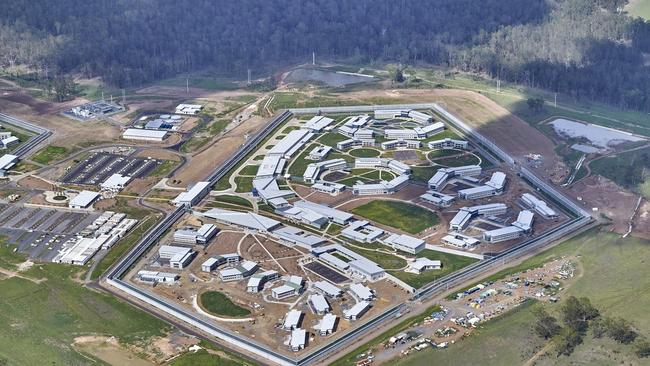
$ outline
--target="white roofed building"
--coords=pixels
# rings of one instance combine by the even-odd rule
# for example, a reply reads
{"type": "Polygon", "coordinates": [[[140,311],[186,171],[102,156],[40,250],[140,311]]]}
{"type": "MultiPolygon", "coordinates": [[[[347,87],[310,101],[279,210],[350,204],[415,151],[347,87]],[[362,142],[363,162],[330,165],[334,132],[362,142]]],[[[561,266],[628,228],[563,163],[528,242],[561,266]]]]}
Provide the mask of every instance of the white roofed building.
{"type": "Polygon", "coordinates": [[[307,340],[307,335],[306,330],[302,329],[294,329],[291,334],[290,343],[290,347],[292,351],[297,352],[305,348],[307,340]]]}
{"type": "Polygon", "coordinates": [[[421,257],[410,263],[406,271],[407,272],[419,274],[425,271],[441,269],[442,267],[442,262],[439,260],[432,260],[428,258],[421,257]]]}
{"type": "Polygon", "coordinates": [[[162,130],[152,130],[142,129],[130,128],[125,130],[122,136],[123,139],[147,141],[162,142],[167,136],[169,132],[162,130]]]}
{"type": "Polygon", "coordinates": [[[370,301],[374,299],[375,295],[373,291],[368,287],[361,284],[356,283],[352,283],[349,287],[353,294],[359,299],[365,301],[370,301]]]}
{"type": "Polygon", "coordinates": [[[412,254],[416,254],[425,249],[426,244],[424,240],[407,235],[401,234],[391,234],[388,238],[384,239],[384,243],[394,248],[394,249],[403,251],[412,254]]]}
{"type": "Polygon", "coordinates": [[[336,326],[338,321],[338,316],[331,314],[325,314],[321,320],[317,328],[320,335],[322,336],[326,336],[333,333],[336,330],[336,326]]]}
{"type": "Polygon", "coordinates": [[[105,190],[112,191],[116,192],[121,190],[131,181],[132,177],[128,176],[124,176],[120,174],[113,174],[108,178],[104,182],[100,184],[100,187],[105,190]]]}
{"type": "Polygon", "coordinates": [[[101,195],[97,192],[83,190],[73,198],[69,201],[68,206],[74,209],[85,209],[91,206],[101,195]]]}
{"type": "Polygon", "coordinates": [[[172,200],[172,204],[179,206],[184,204],[187,205],[192,206],[198,203],[210,190],[210,182],[201,181],[194,184],[185,192],[180,193],[179,195],[172,200]]]}
{"type": "Polygon", "coordinates": [[[293,330],[299,328],[303,317],[303,313],[300,311],[295,309],[291,309],[285,316],[285,318],[283,322],[282,328],[286,330],[293,330]]]}
{"type": "Polygon", "coordinates": [[[370,308],[370,303],[369,303],[365,301],[362,301],[357,303],[350,309],[344,311],[344,318],[348,320],[354,321],[360,319],[370,308]]]}

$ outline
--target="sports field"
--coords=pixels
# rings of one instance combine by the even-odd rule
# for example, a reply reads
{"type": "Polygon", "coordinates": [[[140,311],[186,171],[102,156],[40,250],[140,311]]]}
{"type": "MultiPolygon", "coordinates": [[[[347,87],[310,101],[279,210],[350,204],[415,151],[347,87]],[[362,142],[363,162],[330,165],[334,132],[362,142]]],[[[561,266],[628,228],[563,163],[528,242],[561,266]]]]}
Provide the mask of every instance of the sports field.
{"type": "Polygon", "coordinates": [[[380,200],[375,200],[353,209],[353,213],[368,219],[409,233],[416,234],[438,223],[439,219],[435,213],[418,206],[403,202],[380,200]]]}
{"type": "MultiPolygon", "coordinates": [[[[567,255],[578,256],[579,274],[571,281],[561,299],[573,295],[580,297],[587,296],[603,315],[622,317],[630,321],[640,334],[650,337],[650,320],[647,316],[647,309],[650,304],[650,279],[647,264],[650,259],[649,242],[631,237],[624,239],[615,234],[595,229],[559,245],[528,260],[515,268],[502,271],[499,276],[538,266],[554,258],[567,255]]],[[[457,365],[479,364],[486,365],[522,365],[545,344],[531,332],[532,310],[536,305],[532,304],[484,324],[470,337],[443,350],[424,351],[397,361],[397,365],[427,365],[434,364],[457,365]]],[[[640,360],[632,353],[634,349],[632,345],[620,345],[608,339],[595,339],[588,333],[572,355],[556,358],[554,353],[539,358],[534,365],[550,365],[593,364],[597,365],[624,364],[636,365],[647,364],[646,360],[640,360]]],[[[551,312],[555,312],[561,304],[544,305],[551,312]]]]}

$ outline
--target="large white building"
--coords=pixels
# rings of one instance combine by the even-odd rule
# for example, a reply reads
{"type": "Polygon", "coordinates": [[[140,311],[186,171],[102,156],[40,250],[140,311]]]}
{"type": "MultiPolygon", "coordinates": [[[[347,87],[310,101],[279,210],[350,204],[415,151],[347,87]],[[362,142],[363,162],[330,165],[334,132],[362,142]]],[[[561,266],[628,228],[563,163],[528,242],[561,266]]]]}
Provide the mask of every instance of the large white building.
{"type": "Polygon", "coordinates": [[[112,191],[119,191],[122,189],[131,181],[132,177],[128,176],[124,176],[116,173],[117,174],[113,174],[103,182],[99,185],[102,189],[112,191]]]}
{"type": "Polygon", "coordinates": [[[142,129],[130,128],[125,130],[122,136],[123,139],[147,141],[162,142],[167,136],[168,132],[161,130],[152,130],[142,129]]]}
{"type": "Polygon", "coordinates": [[[391,234],[388,238],[384,239],[384,243],[394,248],[394,249],[403,251],[412,254],[416,254],[425,249],[426,244],[424,240],[407,235],[401,234],[391,234]]]}
{"type": "Polygon", "coordinates": [[[507,206],[502,203],[492,203],[483,205],[461,208],[449,223],[450,230],[463,230],[469,223],[474,216],[478,215],[487,216],[504,214],[507,210],[507,206]]]}
{"type": "Polygon", "coordinates": [[[172,204],[179,206],[184,204],[187,205],[192,206],[198,203],[210,190],[210,182],[201,181],[194,184],[185,192],[180,193],[179,195],[172,200],[172,204]]]}
{"type": "Polygon", "coordinates": [[[202,215],[204,216],[229,225],[234,225],[261,232],[269,232],[281,225],[279,221],[257,214],[250,212],[240,212],[214,208],[203,213],[202,215]]]}
{"type": "Polygon", "coordinates": [[[473,237],[458,233],[452,232],[445,236],[441,239],[442,243],[454,246],[460,248],[471,248],[479,244],[480,244],[480,240],[473,237]]]}
{"type": "Polygon", "coordinates": [[[415,140],[410,140],[401,139],[397,140],[393,140],[382,142],[380,145],[381,148],[385,150],[400,148],[416,149],[422,147],[422,142],[415,140]]]}
{"type": "Polygon", "coordinates": [[[281,140],[267,152],[266,156],[279,156],[288,159],[311,139],[315,135],[307,129],[298,129],[290,132],[281,140]]]}
{"type": "Polygon", "coordinates": [[[442,268],[442,262],[439,260],[432,260],[425,257],[421,257],[410,263],[408,267],[405,271],[412,273],[420,274],[421,273],[430,270],[437,270],[442,268]]]}
{"type": "Polygon", "coordinates": [[[202,105],[194,104],[180,104],[176,107],[175,111],[177,114],[190,115],[195,115],[199,113],[203,108],[203,106],[202,105]]]}
{"type": "Polygon", "coordinates": [[[452,205],[455,200],[455,197],[438,192],[434,191],[429,191],[419,197],[424,200],[437,206],[442,207],[448,207],[452,205]]]}
{"type": "Polygon", "coordinates": [[[315,183],[318,178],[323,172],[330,171],[342,170],[347,169],[347,163],[344,159],[339,158],[333,159],[315,163],[312,163],[308,165],[303,175],[304,182],[309,183],[315,183]]]}
{"type": "Polygon", "coordinates": [[[284,330],[293,330],[299,328],[303,317],[303,313],[300,311],[295,309],[291,309],[285,316],[285,318],[283,322],[282,327],[284,330]]]}
{"type": "Polygon", "coordinates": [[[329,313],[324,315],[319,324],[317,328],[320,335],[322,336],[326,336],[333,333],[336,330],[336,326],[339,318],[335,315],[329,313]]]}
{"type": "Polygon", "coordinates": [[[468,143],[467,141],[448,138],[444,138],[444,139],[432,141],[428,142],[428,147],[431,149],[468,149],[468,143]]]}
{"type": "Polygon", "coordinates": [[[261,291],[266,283],[280,277],[280,274],[276,271],[271,270],[252,275],[249,279],[247,285],[247,292],[252,293],[257,293],[261,291]]]}
{"type": "Polygon", "coordinates": [[[458,192],[458,196],[463,199],[469,200],[478,199],[491,196],[496,195],[502,194],[504,190],[506,182],[506,177],[505,173],[501,172],[494,172],[489,180],[484,185],[460,190],[458,192]]]}
{"type": "Polygon", "coordinates": [[[18,161],[19,157],[15,155],[9,154],[4,154],[0,159],[0,170],[4,172],[8,170],[14,166],[18,161]]]}
{"type": "Polygon", "coordinates": [[[356,195],[369,195],[392,194],[396,192],[408,183],[410,176],[407,174],[403,174],[396,177],[389,181],[382,181],[378,183],[369,183],[371,184],[359,183],[353,185],[353,189],[352,193],[356,195]]]}
{"type": "Polygon", "coordinates": [[[345,228],[341,231],[341,235],[352,240],[363,243],[369,243],[378,240],[380,236],[384,235],[384,230],[377,227],[370,225],[369,221],[363,220],[359,220],[351,223],[345,228]]]}
{"type": "Polygon", "coordinates": [[[192,244],[205,244],[218,232],[218,228],[212,224],[203,224],[199,229],[190,228],[180,229],[175,231],[173,237],[175,242],[179,243],[192,244]]]}
{"type": "Polygon", "coordinates": [[[91,206],[101,195],[97,192],[83,190],[73,198],[69,201],[68,206],[75,209],[85,209],[91,206]]]}
{"type": "Polygon", "coordinates": [[[311,294],[308,299],[311,307],[316,314],[321,315],[328,313],[331,309],[330,305],[324,296],[320,294],[311,294]]]}
{"type": "Polygon", "coordinates": [[[160,246],[157,254],[161,260],[167,260],[171,268],[182,269],[186,267],[192,261],[196,254],[191,248],[177,246],[164,245],[160,246]]]}
{"type": "Polygon", "coordinates": [[[344,318],[348,320],[352,320],[352,321],[360,319],[370,308],[370,303],[369,303],[365,301],[362,301],[357,303],[350,309],[344,311],[344,318]]]}
{"type": "Polygon", "coordinates": [[[330,118],[322,116],[314,116],[302,126],[302,128],[312,130],[310,131],[319,132],[321,131],[330,125],[334,120],[330,118]]]}
{"type": "Polygon", "coordinates": [[[538,213],[545,218],[551,218],[559,216],[556,211],[549,207],[545,201],[539,199],[533,195],[529,193],[524,193],[522,196],[522,200],[524,204],[525,204],[530,208],[534,210],[538,213]]]}
{"type": "Polygon", "coordinates": [[[228,268],[223,269],[218,272],[219,277],[222,282],[226,282],[240,280],[250,276],[254,274],[259,267],[257,263],[248,260],[244,260],[234,267],[228,268]]]}

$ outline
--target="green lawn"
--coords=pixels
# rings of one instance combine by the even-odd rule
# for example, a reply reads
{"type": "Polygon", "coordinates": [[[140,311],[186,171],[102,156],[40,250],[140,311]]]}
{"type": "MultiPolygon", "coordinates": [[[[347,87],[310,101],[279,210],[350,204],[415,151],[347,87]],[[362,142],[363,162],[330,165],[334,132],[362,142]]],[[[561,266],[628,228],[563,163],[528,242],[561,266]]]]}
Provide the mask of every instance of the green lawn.
{"type": "Polygon", "coordinates": [[[650,147],[629,152],[610,157],[606,157],[592,161],[589,165],[592,172],[603,176],[612,180],[621,186],[645,195],[646,198],[650,198],[650,196],[645,188],[650,180],[650,147]]]}
{"type": "Polygon", "coordinates": [[[235,304],[222,293],[215,291],[208,291],[200,294],[200,303],[201,307],[210,313],[219,316],[238,317],[242,317],[250,315],[250,311],[235,304]]]}
{"type": "Polygon", "coordinates": [[[349,154],[354,157],[365,158],[373,157],[377,157],[381,154],[379,150],[368,148],[358,148],[349,151],[349,154]]]}
{"type": "Polygon", "coordinates": [[[440,260],[442,263],[442,269],[427,271],[420,274],[416,274],[404,272],[392,272],[393,275],[415,288],[419,288],[427,284],[448,274],[458,270],[477,261],[476,259],[426,249],[417,254],[417,257],[425,257],[434,260],[440,260]]]}
{"type": "MultiPolygon", "coordinates": [[[[348,248],[362,255],[367,258],[376,263],[381,267],[387,270],[395,269],[399,269],[405,267],[408,263],[403,259],[401,258],[389,253],[372,250],[367,250],[361,249],[351,246],[345,246],[348,248]]],[[[361,244],[362,247],[366,244],[361,244]]],[[[387,248],[384,245],[383,248],[387,248]]]]}
{"type": "Polygon", "coordinates": [[[166,160],[165,160],[157,166],[151,173],[150,176],[159,177],[163,177],[170,173],[179,163],[178,161],[166,160]]]}
{"type": "MultiPolygon", "coordinates": [[[[39,283],[16,277],[3,279],[0,283],[0,312],[2,320],[0,324],[0,363],[7,365],[77,365],[100,364],[77,352],[70,346],[76,336],[97,334],[114,336],[125,345],[146,345],[151,343],[154,337],[161,336],[171,328],[163,322],[119,300],[114,296],[89,289],[83,286],[74,279],[80,276],[85,268],[77,266],[46,263],[39,263],[21,274],[30,278],[46,280],[39,283]]],[[[16,270],[15,264],[25,260],[24,256],[12,252],[12,247],[1,244],[0,249],[0,266],[10,270],[16,270]]]]}
{"type": "Polygon", "coordinates": [[[242,175],[247,175],[254,176],[256,175],[259,168],[259,165],[247,165],[240,170],[239,174],[242,175]]]}
{"type": "Polygon", "coordinates": [[[294,158],[293,158],[289,167],[287,171],[290,175],[302,177],[308,165],[314,162],[306,159],[307,156],[311,150],[311,146],[308,146],[307,148],[294,158]]]}
{"type": "Polygon", "coordinates": [[[650,20],[650,0],[631,0],[625,8],[629,15],[636,17],[640,17],[646,20],[650,20]]]}
{"type": "Polygon", "coordinates": [[[249,193],[252,191],[253,187],[252,181],[254,180],[254,177],[235,177],[235,183],[237,186],[235,190],[235,192],[240,193],[249,193]]]}
{"type": "Polygon", "coordinates": [[[31,160],[41,164],[48,164],[53,161],[59,160],[65,157],[70,153],[69,149],[65,147],[51,145],[39,151],[31,157],[31,160]]]}
{"type": "Polygon", "coordinates": [[[438,150],[433,150],[429,152],[428,151],[427,157],[432,160],[438,158],[453,156],[459,155],[464,153],[464,152],[460,150],[450,149],[440,149],[438,150]]]}
{"type": "Polygon", "coordinates": [[[222,202],[241,206],[252,208],[252,203],[248,200],[242,197],[231,195],[217,195],[219,196],[210,197],[213,199],[218,202],[222,202]]]}
{"type": "Polygon", "coordinates": [[[469,154],[460,155],[440,158],[439,158],[434,161],[434,163],[449,167],[455,167],[469,165],[476,165],[480,163],[480,159],[473,155],[469,154]]]}
{"type": "Polygon", "coordinates": [[[411,179],[415,181],[426,182],[442,167],[438,166],[433,166],[419,167],[411,167],[412,172],[411,179]]]}
{"type": "Polygon", "coordinates": [[[232,80],[221,78],[200,75],[198,76],[193,76],[188,78],[184,77],[176,77],[160,81],[158,84],[165,86],[181,87],[185,88],[189,83],[189,87],[211,90],[232,90],[239,89],[239,85],[232,80]]]}
{"type": "Polygon", "coordinates": [[[353,213],[377,222],[386,225],[414,234],[418,233],[438,223],[440,218],[433,212],[418,206],[408,203],[393,201],[375,200],[353,209],[353,213]]]}
{"type": "Polygon", "coordinates": [[[336,133],[330,132],[328,133],[323,134],[318,138],[318,142],[324,145],[332,147],[336,147],[336,144],[339,142],[349,139],[349,138],[343,135],[336,133]]]}
{"type": "MultiPolygon", "coordinates": [[[[512,268],[506,269],[484,280],[493,280],[531,268],[538,267],[544,263],[563,256],[576,256],[581,272],[559,297],[564,298],[571,295],[588,297],[603,315],[621,317],[630,321],[639,333],[650,337],[650,319],[647,315],[647,309],[650,303],[650,278],[647,265],[650,261],[649,241],[629,237],[625,239],[606,230],[593,229],[537,255],[512,268]]],[[[480,327],[479,332],[443,351],[424,351],[400,361],[399,365],[423,365],[434,364],[457,365],[475,364],[488,365],[522,365],[542,343],[531,333],[532,308],[537,305],[521,308],[515,313],[509,313],[480,327]]],[[[536,361],[535,365],[571,365],[582,364],[599,365],[622,364],[646,364],[631,354],[633,346],[624,346],[605,339],[595,340],[588,334],[572,355],[555,358],[554,354],[536,361]]],[[[552,314],[561,304],[545,305],[552,314]]]]}
{"type": "Polygon", "coordinates": [[[206,350],[200,350],[194,353],[188,352],[174,359],[169,364],[169,366],[194,366],[198,365],[203,366],[236,366],[247,365],[249,364],[240,360],[227,359],[216,354],[210,353],[206,350]]]}
{"type": "Polygon", "coordinates": [[[368,178],[361,177],[357,176],[352,176],[354,177],[349,177],[336,181],[336,183],[344,184],[345,185],[349,187],[351,187],[356,184],[357,184],[358,181],[366,182],[368,182],[372,181],[368,178]]]}

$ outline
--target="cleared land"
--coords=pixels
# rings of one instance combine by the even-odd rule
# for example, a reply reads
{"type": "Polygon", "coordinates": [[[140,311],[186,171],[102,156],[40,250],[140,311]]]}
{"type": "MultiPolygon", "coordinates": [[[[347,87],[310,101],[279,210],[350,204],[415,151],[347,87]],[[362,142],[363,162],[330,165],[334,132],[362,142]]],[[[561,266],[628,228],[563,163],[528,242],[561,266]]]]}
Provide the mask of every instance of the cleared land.
{"type": "MultiPolygon", "coordinates": [[[[501,278],[509,274],[538,266],[555,258],[566,256],[579,256],[578,262],[580,273],[567,287],[565,296],[586,296],[606,316],[622,317],[631,322],[638,331],[646,336],[650,334],[650,320],[647,316],[647,307],[650,302],[650,277],[646,275],[650,252],[646,249],[650,242],[629,237],[624,240],[615,234],[594,229],[542,253],[512,268],[505,270],[487,279],[501,278]]],[[[523,364],[545,344],[532,333],[533,308],[538,305],[532,304],[484,324],[475,334],[445,350],[424,351],[397,362],[401,365],[421,365],[440,364],[453,365],[482,364],[486,365],[523,364]]],[[[538,358],[536,365],[605,364],[640,364],[644,362],[632,354],[634,347],[617,344],[607,339],[594,339],[588,334],[572,355],[556,358],[554,353],[538,358]]],[[[544,305],[553,314],[561,304],[544,305]]]]}
{"type": "Polygon", "coordinates": [[[414,234],[418,233],[438,223],[439,219],[435,213],[418,206],[403,202],[379,200],[375,200],[358,207],[351,209],[353,213],[379,223],[396,228],[403,231],[414,234]]]}

